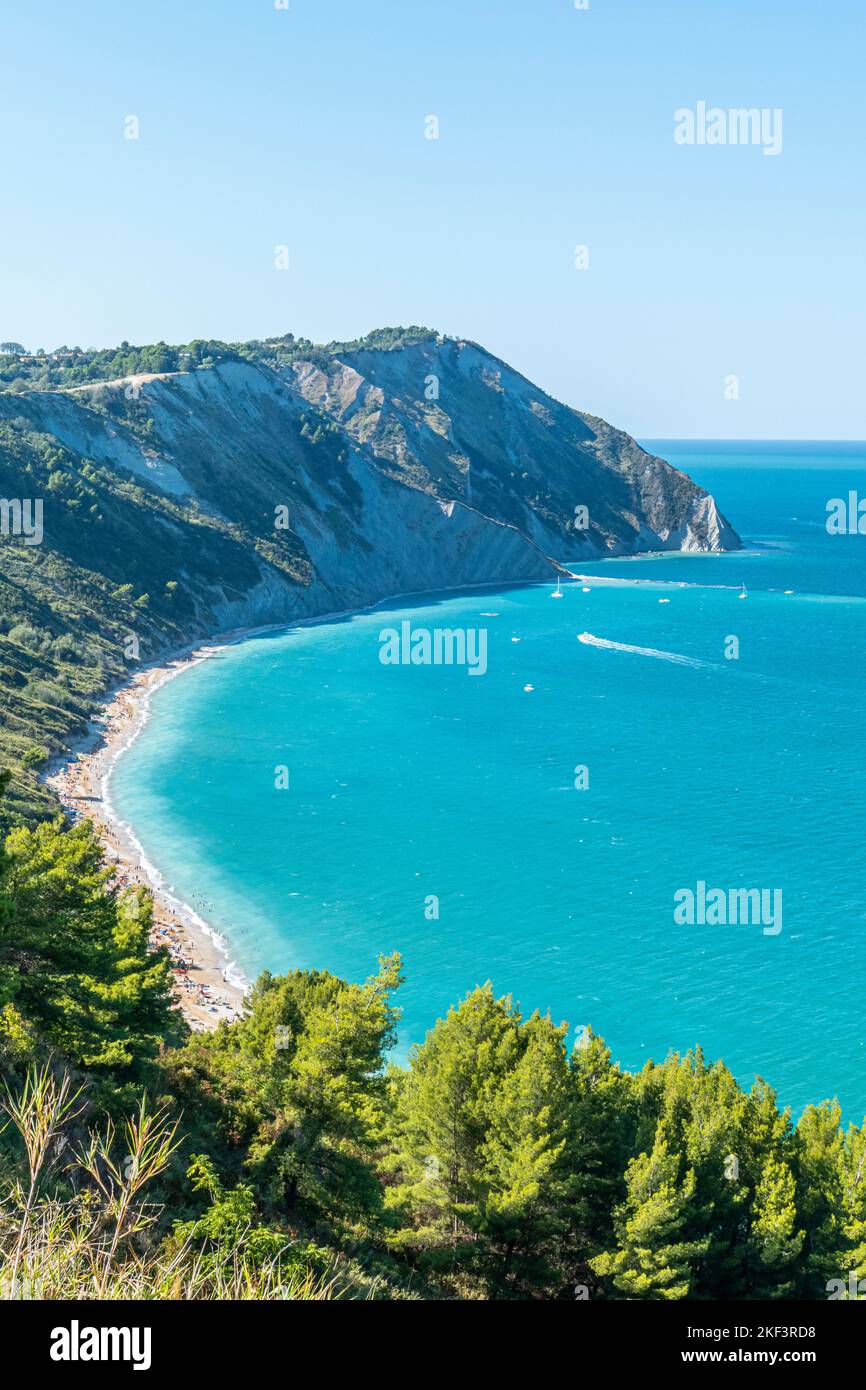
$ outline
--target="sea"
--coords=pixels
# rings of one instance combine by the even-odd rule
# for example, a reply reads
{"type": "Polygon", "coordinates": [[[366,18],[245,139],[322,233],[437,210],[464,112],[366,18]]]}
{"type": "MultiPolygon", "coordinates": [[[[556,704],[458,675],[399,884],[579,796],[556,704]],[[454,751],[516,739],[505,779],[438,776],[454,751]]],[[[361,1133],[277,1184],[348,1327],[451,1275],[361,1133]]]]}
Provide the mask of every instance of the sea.
{"type": "Polygon", "coordinates": [[[537,1009],[568,1025],[571,1043],[590,1026],[629,1070],[699,1045],[708,1059],[722,1058],[746,1088],[761,1076],[795,1112],[834,1095],[858,1124],[866,1111],[866,535],[857,534],[857,489],[866,497],[866,443],[645,440],[643,444],[706,487],[743,538],[743,551],[718,555],[667,554],[573,565],[586,579],[555,582],[402,597],[367,611],[248,639],[191,668],[152,695],[148,723],[116,766],[109,787],[115,811],[136,835],[154,872],[223,937],[233,968],[252,981],[262,970],[320,969],[357,981],[375,972],[379,955],[399,950],[404,961],[398,1060],[467,992],[488,981],[527,1015],[537,1009]],[[835,499],[853,507],[853,526],[827,531],[835,499]],[[435,642],[436,630],[465,633],[466,654],[454,637],[435,642]],[[430,663],[403,661],[409,640],[430,663]]]}

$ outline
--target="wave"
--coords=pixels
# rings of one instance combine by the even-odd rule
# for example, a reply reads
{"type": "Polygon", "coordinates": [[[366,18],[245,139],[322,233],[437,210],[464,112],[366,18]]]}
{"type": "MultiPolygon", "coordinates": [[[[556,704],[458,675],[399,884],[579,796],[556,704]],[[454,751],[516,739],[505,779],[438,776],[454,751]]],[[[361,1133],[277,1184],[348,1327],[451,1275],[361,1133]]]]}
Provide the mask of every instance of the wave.
{"type": "Polygon", "coordinates": [[[624,652],[667,661],[674,664],[695,668],[709,669],[712,664],[683,654],[618,642],[597,636],[588,632],[578,633],[578,640],[583,644],[603,649],[624,652]]]}
{"type": "Polygon", "coordinates": [[[146,687],[141,688],[135,715],[125,738],[106,749],[99,784],[106,819],[122,842],[132,849],[134,861],[138,864],[153,892],[178,916],[211,940],[226,962],[222,968],[225,980],[245,993],[251,983],[232,957],[228,940],[190,905],[177,894],[174,884],[169,884],[165,877],[147,856],[143,846],[132,826],[121,818],[112,800],[111,783],[120,760],[139,738],[150,721],[152,696],[179,675],[224,650],[225,644],[214,644],[171,665],[146,687]]]}

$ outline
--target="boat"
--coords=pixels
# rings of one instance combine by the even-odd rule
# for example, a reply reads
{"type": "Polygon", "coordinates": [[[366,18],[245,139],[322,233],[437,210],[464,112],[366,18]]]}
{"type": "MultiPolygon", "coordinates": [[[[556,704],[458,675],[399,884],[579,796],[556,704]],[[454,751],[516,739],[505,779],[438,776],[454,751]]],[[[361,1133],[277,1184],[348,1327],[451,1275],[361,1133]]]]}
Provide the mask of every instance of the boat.
{"type": "Polygon", "coordinates": [[[561,587],[561,581],[559,577],[557,579],[557,584],[556,588],[551,595],[552,598],[563,598],[563,593],[561,587]]]}
{"type": "Polygon", "coordinates": [[[748,596],[746,586],[743,582],[741,593],[737,596],[741,599],[746,599],[748,596]]]}

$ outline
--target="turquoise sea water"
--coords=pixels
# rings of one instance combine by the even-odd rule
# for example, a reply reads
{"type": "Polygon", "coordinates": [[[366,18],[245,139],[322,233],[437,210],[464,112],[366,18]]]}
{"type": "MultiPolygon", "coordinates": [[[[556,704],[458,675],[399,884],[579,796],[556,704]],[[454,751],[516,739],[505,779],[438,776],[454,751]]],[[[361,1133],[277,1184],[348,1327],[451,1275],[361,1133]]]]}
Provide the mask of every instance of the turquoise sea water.
{"type": "Polygon", "coordinates": [[[746,542],[745,553],[610,561],[589,568],[597,575],[652,581],[638,587],[565,585],[563,601],[551,601],[549,584],[404,600],[346,619],[248,641],[193,669],[154,695],[151,722],[116,768],[112,799],[168,881],[224,934],[245,973],[319,966],[356,980],[373,971],[378,952],[400,949],[406,966],[401,1051],[464,993],[482,981],[579,1029],[590,1023],[628,1068],[700,1042],[710,1057],[722,1056],[744,1084],[763,1074],[794,1109],[837,1093],[850,1119],[866,1112],[866,856],[862,823],[866,769],[866,537],[826,534],[826,502],[866,482],[866,445],[712,444],[654,441],[648,445],[710,489],[746,542]],[[382,666],[379,632],[408,618],[414,627],[486,627],[489,669],[482,678],[455,667],[382,666]],[[712,886],[782,889],[783,931],[770,937],[757,926],[680,926],[674,922],[674,893],[701,880],[712,886]],[[608,641],[655,650],[652,656],[581,644],[584,630],[608,641]],[[289,768],[289,790],[274,789],[276,766],[289,768]],[[574,788],[576,765],[589,768],[589,789],[574,788]],[[439,897],[439,920],[424,915],[429,894],[439,897]],[[724,659],[730,636],[739,637],[739,660],[724,659]]]}

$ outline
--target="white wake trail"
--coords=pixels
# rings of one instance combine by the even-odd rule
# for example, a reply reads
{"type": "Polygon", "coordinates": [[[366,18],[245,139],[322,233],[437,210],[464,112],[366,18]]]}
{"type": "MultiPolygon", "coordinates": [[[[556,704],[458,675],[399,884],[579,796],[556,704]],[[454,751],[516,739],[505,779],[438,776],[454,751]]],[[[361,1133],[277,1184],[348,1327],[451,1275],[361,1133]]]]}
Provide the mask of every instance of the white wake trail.
{"type": "Polygon", "coordinates": [[[578,640],[583,644],[603,649],[629,653],[658,659],[684,666],[695,668],[709,668],[711,664],[692,657],[677,653],[618,642],[596,636],[588,632],[584,632],[578,635],[578,640]]]}

